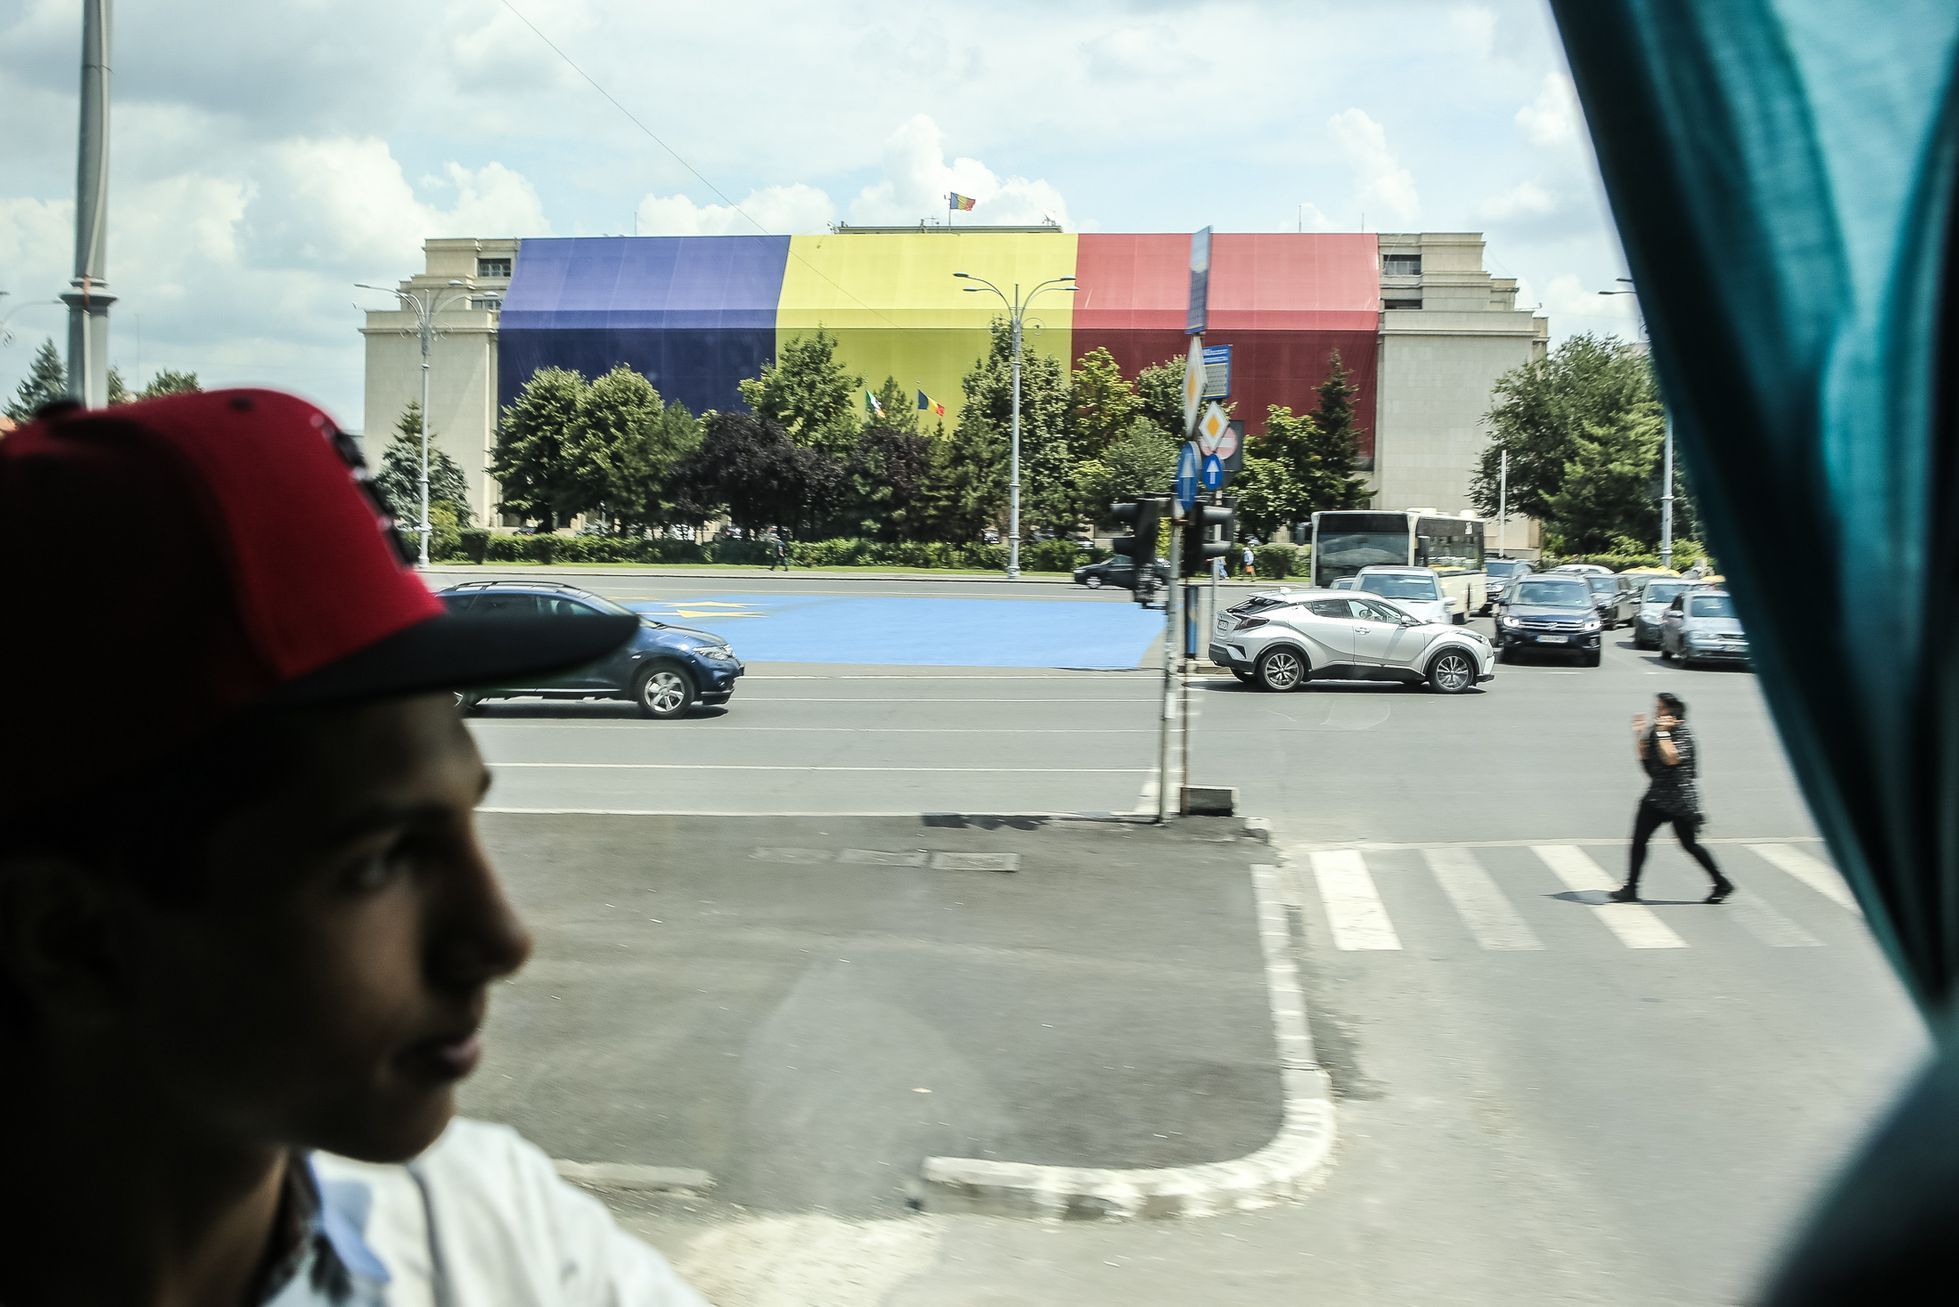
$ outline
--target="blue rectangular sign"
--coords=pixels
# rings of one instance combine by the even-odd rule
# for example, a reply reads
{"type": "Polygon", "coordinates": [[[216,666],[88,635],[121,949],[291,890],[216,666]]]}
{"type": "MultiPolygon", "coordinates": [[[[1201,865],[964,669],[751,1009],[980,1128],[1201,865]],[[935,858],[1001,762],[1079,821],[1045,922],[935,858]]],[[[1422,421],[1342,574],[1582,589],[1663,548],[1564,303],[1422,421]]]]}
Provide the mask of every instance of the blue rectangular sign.
{"type": "Polygon", "coordinates": [[[1203,352],[1205,378],[1201,399],[1225,399],[1230,395],[1231,346],[1227,345],[1205,345],[1203,352]]]}

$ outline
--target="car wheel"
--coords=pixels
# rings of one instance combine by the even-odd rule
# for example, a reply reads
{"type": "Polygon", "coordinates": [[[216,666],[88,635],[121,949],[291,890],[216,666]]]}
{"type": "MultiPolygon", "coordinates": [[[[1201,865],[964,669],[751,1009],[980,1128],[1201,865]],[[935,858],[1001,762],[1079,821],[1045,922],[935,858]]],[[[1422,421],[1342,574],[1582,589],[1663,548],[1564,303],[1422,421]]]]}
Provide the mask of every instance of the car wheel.
{"type": "Polygon", "coordinates": [[[1100,588],[1104,583],[1100,575],[1091,574],[1083,579],[1083,584],[1090,589],[1100,588]]]}
{"type": "Polygon", "coordinates": [[[1447,694],[1459,694],[1469,691],[1476,683],[1476,670],[1470,655],[1461,649],[1450,648],[1443,651],[1430,661],[1426,674],[1429,685],[1436,691],[1447,694]]]}
{"type": "Polygon", "coordinates": [[[642,675],[636,687],[635,700],[645,716],[661,720],[677,718],[685,714],[694,701],[695,689],[692,679],[683,668],[670,664],[658,664],[642,675]]]}
{"type": "Polygon", "coordinates": [[[1285,692],[1297,689],[1306,679],[1307,666],[1303,655],[1291,648],[1280,647],[1268,650],[1259,657],[1256,664],[1256,683],[1266,691],[1285,692]]]}
{"type": "Polygon", "coordinates": [[[1252,684],[1254,680],[1253,673],[1247,669],[1232,667],[1228,669],[1234,678],[1243,684],[1252,684]]]}

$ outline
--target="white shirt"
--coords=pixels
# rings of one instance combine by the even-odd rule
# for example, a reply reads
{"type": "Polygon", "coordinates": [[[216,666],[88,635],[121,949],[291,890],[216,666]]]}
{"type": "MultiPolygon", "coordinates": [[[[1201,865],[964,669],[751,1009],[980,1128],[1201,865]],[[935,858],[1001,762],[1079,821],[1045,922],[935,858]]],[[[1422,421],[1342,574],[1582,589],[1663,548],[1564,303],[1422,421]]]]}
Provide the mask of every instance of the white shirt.
{"type": "Polygon", "coordinates": [[[560,1178],[548,1157],[508,1127],[458,1118],[424,1154],[405,1164],[375,1165],[315,1152],[307,1160],[318,1207],[307,1215],[307,1236],[266,1307],[558,1307],[708,1307],[656,1250],[622,1231],[601,1202],[560,1178]]]}

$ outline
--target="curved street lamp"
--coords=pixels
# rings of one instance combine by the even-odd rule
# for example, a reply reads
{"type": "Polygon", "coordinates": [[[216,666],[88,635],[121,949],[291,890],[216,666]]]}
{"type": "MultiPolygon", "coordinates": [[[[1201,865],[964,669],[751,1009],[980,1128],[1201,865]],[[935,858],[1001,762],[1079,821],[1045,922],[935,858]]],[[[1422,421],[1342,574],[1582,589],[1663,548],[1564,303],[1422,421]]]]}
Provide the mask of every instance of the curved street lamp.
{"type": "Polygon", "coordinates": [[[1019,461],[1022,349],[1024,312],[1038,295],[1050,290],[1072,293],[1079,290],[1073,276],[1053,278],[1036,285],[1023,296],[1018,283],[1014,284],[1011,296],[991,282],[963,271],[952,273],[955,278],[979,283],[962,288],[968,293],[992,292],[1009,310],[1012,338],[1012,414],[1010,456],[1010,539],[1007,578],[1012,581],[1020,576],[1020,484],[1019,461]]]}
{"type": "Polygon", "coordinates": [[[421,360],[421,422],[419,566],[426,569],[430,564],[430,450],[429,443],[430,417],[430,359],[432,342],[437,333],[435,319],[443,309],[472,293],[461,279],[450,279],[447,286],[462,289],[443,291],[432,288],[411,290],[360,283],[355,286],[394,295],[401,308],[414,314],[416,319],[415,333],[419,336],[421,360]]]}

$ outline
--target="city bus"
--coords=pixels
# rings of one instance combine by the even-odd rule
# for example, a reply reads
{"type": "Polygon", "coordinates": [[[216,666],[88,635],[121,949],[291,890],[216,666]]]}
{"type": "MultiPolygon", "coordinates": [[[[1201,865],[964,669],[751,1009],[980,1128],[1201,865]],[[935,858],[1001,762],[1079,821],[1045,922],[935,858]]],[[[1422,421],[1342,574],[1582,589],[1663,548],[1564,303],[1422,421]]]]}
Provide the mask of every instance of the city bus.
{"type": "Polygon", "coordinates": [[[1363,566],[1380,565],[1429,567],[1436,571],[1445,597],[1455,601],[1457,613],[1465,615],[1479,611],[1485,602],[1485,522],[1471,515],[1448,515],[1425,509],[1324,511],[1313,514],[1310,529],[1310,581],[1314,587],[1331,587],[1336,581],[1355,575],[1363,566]]]}

